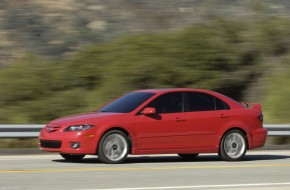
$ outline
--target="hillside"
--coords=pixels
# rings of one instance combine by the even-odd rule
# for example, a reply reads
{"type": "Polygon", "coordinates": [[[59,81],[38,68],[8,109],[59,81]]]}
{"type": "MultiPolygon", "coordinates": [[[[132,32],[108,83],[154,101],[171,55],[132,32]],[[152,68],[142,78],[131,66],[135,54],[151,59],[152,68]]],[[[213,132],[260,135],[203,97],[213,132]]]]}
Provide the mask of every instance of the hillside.
{"type": "Polygon", "coordinates": [[[290,16],[290,5],[289,1],[250,1],[224,0],[220,1],[210,0],[184,0],[180,1],[172,0],[74,0],[8,0],[10,1],[0,0],[0,64],[8,63],[23,56],[28,53],[51,57],[67,57],[73,54],[88,44],[96,43],[100,43],[114,39],[118,36],[123,35],[146,33],[180,29],[196,23],[205,22],[214,18],[220,17],[224,17],[232,19],[243,19],[248,20],[259,15],[270,16],[268,15],[290,16]]]}
{"type": "Polygon", "coordinates": [[[220,92],[240,101],[259,102],[263,104],[266,123],[290,123],[289,114],[290,99],[288,98],[290,75],[290,1],[245,1],[181,0],[88,0],[84,1],[72,0],[57,1],[53,0],[1,0],[0,6],[0,123],[43,123],[60,116],[93,110],[110,99],[132,90],[147,88],[187,87],[194,88],[205,88],[220,92]]]}

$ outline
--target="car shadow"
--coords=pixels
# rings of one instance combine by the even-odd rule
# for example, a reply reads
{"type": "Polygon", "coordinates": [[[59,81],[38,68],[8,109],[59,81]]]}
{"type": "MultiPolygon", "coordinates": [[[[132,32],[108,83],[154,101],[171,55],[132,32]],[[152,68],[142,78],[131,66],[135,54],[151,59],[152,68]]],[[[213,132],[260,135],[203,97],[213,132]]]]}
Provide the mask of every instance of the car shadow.
{"type": "Polygon", "coordinates": [[[265,160],[275,160],[286,159],[290,158],[290,156],[280,155],[268,155],[264,154],[266,155],[246,155],[243,160],[244,161],[257,161],[262,160],[260,161],[265,160]]]}
{"type": "MultiPolygon", "coordinates": [[[[144,156],[132,157],[128,157],[123,164],[128,164],[149,163],[175,163],[198,162],[225,162],[217,155],[199,155],[199,156],[192,160],[187,160],[183,159],[178,156],[144,156]]],[[[288,159],[290,156],[280,155],[269,155],[265,154],[261,155],[260,154],[258,155],[246,155],[242,161],[239,162],[243,162],[254,161],[273,160],[288,159]]],[[[81,160],[72,162],[73,161],[68,161],[64,159],[58,159],[52,160],[53,162],[70,163],[96,164],[101,163],[97,157],[97,155],[95,158],[91,157],[92,158],[85,158],[81,160]]]]}

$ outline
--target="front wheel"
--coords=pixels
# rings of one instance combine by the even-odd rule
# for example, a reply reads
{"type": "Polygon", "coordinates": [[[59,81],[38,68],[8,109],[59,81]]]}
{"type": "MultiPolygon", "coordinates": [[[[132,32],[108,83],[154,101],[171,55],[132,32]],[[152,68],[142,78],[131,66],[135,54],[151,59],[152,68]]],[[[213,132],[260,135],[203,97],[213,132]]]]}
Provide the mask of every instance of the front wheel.
{"type": "Polygon", "coordinates": [[[236,129],[227,132],[222,139],[221,143],[220,144],[219,156],[224,160],[227,161],[237,161],[242,160],[247,150],[247,140],[244,134],[239,130],[236,130],[236,129]]]}
{"type": "Polygon", "coordinates": [[[108,132],[102,137],[98,147],[98,154],[99,160],[105,163],[112,164],[116,164],[121,163],[126,159],[129,152],[129,148],[130,148],[128,139],[126,135],[122,132],[117,130],[113,130],[108,132]]]}
{"type": "Polygon", "coordinates": [[[85,155],[81,154],[81,155],[67,154],[60,153],[61,156],[65,159],[69,161],[78,161],[82,159],[85,155]]]}
{"type": "Polygon", "coordinates": [[[198,156],[200,154],[196,153],[198,154],[178,154],[180,157],[186,160],[192,160],[198,156]]]}

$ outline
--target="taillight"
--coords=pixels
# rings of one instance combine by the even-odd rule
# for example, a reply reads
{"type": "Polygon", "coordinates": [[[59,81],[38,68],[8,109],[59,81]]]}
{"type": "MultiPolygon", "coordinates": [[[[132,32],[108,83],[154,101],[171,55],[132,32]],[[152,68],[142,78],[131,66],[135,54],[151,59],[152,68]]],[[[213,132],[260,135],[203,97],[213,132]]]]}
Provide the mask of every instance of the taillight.
{"type": "Polygon", "coordinates": [[[261,114],[256,118],[259,119],[262,123],[263,121],[263,114],[261,114]]]}

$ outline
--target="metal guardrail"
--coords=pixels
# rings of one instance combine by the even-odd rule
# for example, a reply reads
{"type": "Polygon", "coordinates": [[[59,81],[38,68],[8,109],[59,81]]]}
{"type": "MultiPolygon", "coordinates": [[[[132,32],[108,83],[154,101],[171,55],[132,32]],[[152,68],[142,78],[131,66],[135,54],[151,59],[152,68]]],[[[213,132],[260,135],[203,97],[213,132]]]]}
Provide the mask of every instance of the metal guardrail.
{"type": "Polygon", "coordinates": [[[268,136],[290,136],[290,124],[264,124],[264,126],[268,131],[268,136]]]}
{"type": "MultiPolygon", "coordinates": [[[[0,138],[34,138],[38,137],[40,130],[46,125],[28,125],[30,124],[22,125],[7,124],[5,125],[0,125],[0,138]]],[[[264,124],[264,127],[267,128],[268,132],[268,136],[290,136],[290,124],[281,124],[277,125],[271,124],[264,124]]]]}
{"type": "Polygon", "coordinates": [[[0,138],[33,138],[38,137],[40,130],[46,125],[32,125],[28,124],[23,125],[8,124],[4,125],[0,125],[0,138]]]}

